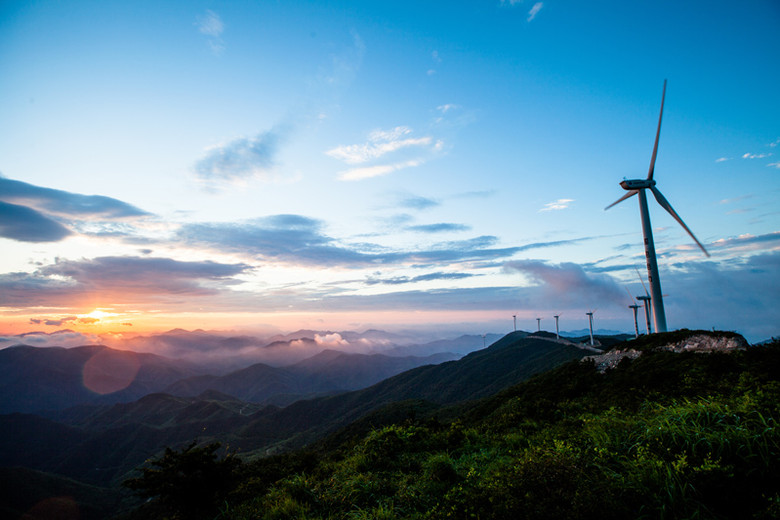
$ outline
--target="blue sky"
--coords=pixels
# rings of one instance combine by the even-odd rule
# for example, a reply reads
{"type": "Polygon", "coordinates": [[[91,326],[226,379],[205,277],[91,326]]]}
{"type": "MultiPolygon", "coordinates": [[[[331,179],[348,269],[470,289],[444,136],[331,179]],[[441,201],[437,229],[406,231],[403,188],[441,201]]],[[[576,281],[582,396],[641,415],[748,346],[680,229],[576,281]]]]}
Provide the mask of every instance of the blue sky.
{"type": "Polygon", "coordinates": [[[644,265],[638,206],[634,198],[606,212],[603,208],[624,194],[618,181],[647,175],[664,79],[669,81],[655,177],[662,192],[713,256],[706,258],[672,218],[650,202],[669,327],[736,329],[755,341],[780,333],[780,113],[778,68],[780,7],[777,2],[606,2],[477,0],[456,2],[4,2],[0,8],[0,268],[0,332],[53,331],[66,325],[85,334],[141,332],[175,326],[229,330],[264,328],[364,329],[439,325],[466,332],[506,331],[517,313],[519,327],[534,330],[537,316],[562,315],[562,329],[587,327],[586,311],[596,309],[596,327],[632,331],[629,296],[643,293],[635,271],[644,265]]]}

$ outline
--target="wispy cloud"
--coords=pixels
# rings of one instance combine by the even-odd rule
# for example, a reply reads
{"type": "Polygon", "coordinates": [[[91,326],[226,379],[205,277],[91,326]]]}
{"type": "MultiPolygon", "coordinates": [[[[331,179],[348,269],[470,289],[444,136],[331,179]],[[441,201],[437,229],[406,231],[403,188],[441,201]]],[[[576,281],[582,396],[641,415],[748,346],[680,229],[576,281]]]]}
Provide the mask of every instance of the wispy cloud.
{"type": "Polygon", "coordinates": [[[225,45],[221,37],[224,30],[224,24],[218,14],[210,10],[206,10],[204,15],[198,16],[195,24],[199,32],[207,37],[208,45],[214,55],[219,55],[224,51],[225,45]]]}
{"type": "Polygon", "coordinates": [[[420,225],[409,226],[404,229],[411,231],[425,233],[437,233],[459,231],[466,231],[472,228],[468,225],[453,223],[438,223],[434,224],[420,225]]]}
{"type": "Polygon", "coordinates": [[[407,284],[431,281],[448,280],[459,280],[480,275],[467,273],[434,272],[412,277],[405,276],[401,276],[386,278],[382,278],[376,275],[368,277],[364,283],[368,285],[396,285],[407,284]]]}
{"type": "Polygon", "coordinates": [[[722,250],[754,251],[757,250],[776,249],[780,248],[780,231],[759,235],[746,234],[736,237],[727,238],[717,240],[711,243],[711,247],[722,250]]]}
{"type": "Polygon", "coordinates": [[[415,137],[411,128],[404,126],[399,126],[389,130],[376,130],[370,133],[366,143],[347,145],[341,145],[326,151],[326,155],[352,165],[366,165],[340,172],[338,178],[347,181],[360,180],[385,175],[401,169],[418,166],[424,163],[427,157],[443,148],[443,143],[430,136],[415,137]]]}
{"type": "Polygon", "coordinates": [[[411,195],[402,197],[398,202],[397,206],[407,208],[420,210],[438,206],[441,205],[439,201],[427,197],[411,195]]]}
{"type": "Polygon", "coordinates": [[[381,157],[389,153],[410,147],[419,147],[430,146],[433,140],[429,135],[421,138],[405,137],[412,133],[411,128],[400,126],[388,131],[376,130],[369,134],[368,143],[360,144],[339,146],[326,152],[328,156],[341,160],[349,164],[361,164],[381,157]]]}
{"type": "Polygon", "coordinates": [[[727,199],[723,199],[719,201],[719,204],[729,204],[740,201],[748,199],[753,198],[753,194],[746,194],[748,195],[744,195],[731,198],[727,199]]]}
{"type": "Polygon", "coordinates": [[[527,19],[528,22],[532,21],[537,15],[542,8],[544,3],[540,2],[536,2],[529,11],[527,19]]]}
{"type": "Polygon", "coordinates": [[[773,162],[775,163],[771,163],[767,164],[768,167],[772,167],[775,168],[780,169],[780,162],[773,162]]]}
{"type": "Polygon", "coordinates": [[[253,178],[265,180],[273,180],[271,174],[276,163],[276,157],[286,134],[286,129],[278,127],[250,138],[238,138],[228,142],[208,148],[203,158],[197,161],[194,167],[194,172],[200,179],[212,184],[226,181],[231,182],[253,178]]]}
{"type": "Polygon", "coordinates": [[[545,204],[543,208],[538,211],[541,212],[566,209],[569,207],[570,203],[574,201],[574,199],[559,199],[553,202],[545,204]]]}
{"type": "Polygon", "coordinates": [[[751,153],[746,153],[741,156],[744,159],[760,159],[769,157],[773,155],[772,153],[761,153],[757,154],[751,153]]]}
{"type": "Polygon", "coordinates": [[[721,157],[715,160],[716,163],[725,162],[731,160],[731,158],[723,157],[721,157]]]}
{"type": "Polygon", "coordinates": [[[421,165],[424,161],[417,159],[413,159],[403,162],[385,165],[377,165],[350,169],[339,173],[338,179],[344,181],[356,181],[386,175],[395,171],[411,167],[415,167],[421,165]]]}

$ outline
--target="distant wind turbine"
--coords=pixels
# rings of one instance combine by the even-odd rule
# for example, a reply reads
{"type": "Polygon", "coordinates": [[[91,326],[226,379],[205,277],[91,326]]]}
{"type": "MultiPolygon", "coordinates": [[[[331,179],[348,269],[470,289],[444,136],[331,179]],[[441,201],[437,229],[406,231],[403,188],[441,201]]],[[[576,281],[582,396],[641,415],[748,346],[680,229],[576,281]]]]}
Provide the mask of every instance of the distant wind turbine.
{"type": "Polygon", "coordinates": [[[639,305],[635,304],[633,299],[630,293],[627,288],[625,288],[628,295],[631,303],[628,307],[633,310],[634,323],[635,327],[635,337],[637,338],[639,337],[638,324],[638,317],[637,317],[639,305]]]}
{"type": "Polygon", "coordinates": [[[560,339],[559,332],[559,315],[555,315],[554,317],[555,321],[556,331],[556,339],[560,339]]]}
{"type": "Polygon", "coordinates": [[[513,315],[513,319],[514,329],[515,333],[517,331],[516,322],[516,315],[513,315]]]}
{"type": "Polygon", "coordinates": [[[593,317],[594,311],[590,311],[592,312],[587,312],[586,314],[589,318],[590,343],[591,346],[594,346],[593,327],[593,317]]]}
{"type": "Polygon", "coordinates": [[[646,179],[623,180],[619,185],[629,192],[612,204],[606,207],[605,210],[633,196],[638,195],[643,234],[648,276],[656,332],[666,332],[667,328],[654,243],[645,190],[650,189],[658,203],[680,224],[707,256],[711,256],[675,211],[667,200],[656,187],[656,182],[653,178],[659,140],[667,80],[664,80],[661,107],[659,115],[658,126],[648,174],[646,179]]]}
{"type": "Polygon", "coordinates": [[[542,318],[536,318],[537,322],[537,329],[539,333],[541,330],[540,323],[542,318]]]}
{"type": "Polygon", "coordinates": [[[638,310],[640,306],[632,303],[632,304],[628,306],[629,308],[633,310],[633,314],[635,327],[635,337],[637,338],[639,337],[638,326],[638,310]]]}
{"type": "Polygon", "coordinates": [[[649,304],[651,303],[651,298],[648,294],[643,296],[637,296],[636,299],[643,302],[646,318],[646,323],[647,335],[652,333],[651,327],[650,312],[650,308],[649,304]]]}

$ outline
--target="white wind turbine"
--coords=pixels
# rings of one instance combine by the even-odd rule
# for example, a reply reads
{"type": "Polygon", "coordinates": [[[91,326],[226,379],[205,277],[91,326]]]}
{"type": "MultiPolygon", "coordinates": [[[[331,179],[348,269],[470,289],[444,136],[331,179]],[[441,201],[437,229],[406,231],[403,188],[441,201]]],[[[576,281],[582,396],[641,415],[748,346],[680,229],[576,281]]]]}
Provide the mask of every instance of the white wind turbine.
{"type": "Polygon", "coordinates": [[[555,321],[556,331],[556,339],[560,340],[559,329],[559,319],[560,315],[555,315],[554,317],[555,321]]]}
{"type": "Polygon", "coordinates": [[[633,310],[634,323],[635,327],[635,337],[637,338],[639,337],[638,324],[638,310],[640,306],[634,303],[634,301],[626,287],[626,291],[629,296],[631,303],[628,307],[633,310]]]}
{"type": "Polygon", "coordinates": [[[650,189],[658,203],[680,224],[707,256],[710,255],[656,187],[656,182],[653,178],[661,126],[666,86],[666,80],[664,80],[662,99],[656,136],[648,174],[646,179],[623,180],[619,185],[629,192],[612,204],[606,207],[605,210],[633,196],[638,194],[642,226],[651,300],[656,332],[666,332],[667,328],[654,243],[645,190],[650,189]]]}
{"type": "Polygon", "coordinates": [[[591,311],[586,313],[589,319],[590,344],[590,346],[594,346],[593,327],[593,315],[595,311],[591,311]]]}

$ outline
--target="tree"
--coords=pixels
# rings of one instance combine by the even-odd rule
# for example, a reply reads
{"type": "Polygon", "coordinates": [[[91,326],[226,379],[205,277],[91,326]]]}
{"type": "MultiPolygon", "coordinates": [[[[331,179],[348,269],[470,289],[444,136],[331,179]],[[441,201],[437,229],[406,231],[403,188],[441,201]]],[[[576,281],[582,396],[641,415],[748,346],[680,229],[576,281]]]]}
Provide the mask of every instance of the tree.
{"type": "Polygon", "coordinates": [[[167,518],[176,519],[189,519],[212,518],[229,493],[235,486],[242,463],[237,457],[229,454],[219,459],[216,453],[221,445],[217,442],[197,447],[197,440],[179,452],[167,447],[161,457],[149,461],[149,466],[141,469],[142,476],[124,481],[123,485],[131,489],[139,496],[153,499],[151,506],[167,518]]]}

